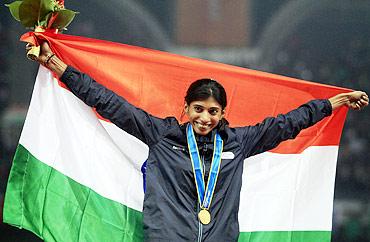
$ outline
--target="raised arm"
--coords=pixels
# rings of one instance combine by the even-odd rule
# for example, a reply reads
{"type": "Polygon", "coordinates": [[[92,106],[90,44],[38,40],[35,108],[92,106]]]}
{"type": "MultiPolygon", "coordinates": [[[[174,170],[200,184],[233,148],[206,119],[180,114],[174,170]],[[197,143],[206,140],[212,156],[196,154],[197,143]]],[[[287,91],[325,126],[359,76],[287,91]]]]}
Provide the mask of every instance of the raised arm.
{"type": "Polygon", "coordinates": [[[168,128],[174,120],[172,119],[162,119],[154,117],[142,110],[128,103],[125,99],[98,83],[87,75],[67,65],[55,55],[54,55],[46,42],[41,45],[41,52],[39,57],[34,59],[57,74],[62,82],[64,82],[74,95],[75,95],[86,104],[95,108],[98,113],[103,117],[109,120],[120,128],[134,136],[150,146],[157,143],[159,139],[163,136],[168,128]]]}
{"type": "Polygon", "coordinates": [[[315,124],[327,116],[331,115],[332,111],[333,110],[345,105],[354,110],[359,110],[368,105],[369,99],[366,93],[358,91],[347,93],[343,93],[332,97],[327,100],[313,100],[286,114],[281,114],[276,117],[267,118],[262,122],[254,126],[244,128],[242,143],[245,150],[245,156],[247,157],[273,149],[283,141],[294,138],[298,135],[300,131],[315,124]]]}

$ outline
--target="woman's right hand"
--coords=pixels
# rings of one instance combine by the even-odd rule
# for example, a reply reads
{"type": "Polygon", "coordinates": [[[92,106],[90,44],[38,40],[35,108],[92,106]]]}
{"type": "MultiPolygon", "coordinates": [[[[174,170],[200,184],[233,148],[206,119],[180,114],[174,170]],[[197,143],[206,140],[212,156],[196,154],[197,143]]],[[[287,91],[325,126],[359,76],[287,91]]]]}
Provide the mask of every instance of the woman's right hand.
{"type": "MultiPolygon", "coordinates": [[[[39,56],[32,56],[32,60],[36,61],[40,64],[44,66],[52,71],[57,74],[58,77],[61,77],[67,67],[67,65],[54,54],[49,45],[47,41],[45,41],[40,44],[40,51],[39,56]]],[[[34,45],[28,44],[26,46],[26,50],[27,54],[28,52],[33,46],[34,45]]]]}
{"type": "MultiPolygon", "coordinates": [[[[45,66],[46,66],[47,63],[46,63],[53,54],[53,53],[49,45],[46,41],[45,41],[40,44],[40,51],[39,56],[32,55],[31,58],[32,60],[36,61],[41,64],[45,66]]],[[[26,46],[26,54],[28,54],[29,50],[30,50],[35,46],[29,43],[26,46]]]]}

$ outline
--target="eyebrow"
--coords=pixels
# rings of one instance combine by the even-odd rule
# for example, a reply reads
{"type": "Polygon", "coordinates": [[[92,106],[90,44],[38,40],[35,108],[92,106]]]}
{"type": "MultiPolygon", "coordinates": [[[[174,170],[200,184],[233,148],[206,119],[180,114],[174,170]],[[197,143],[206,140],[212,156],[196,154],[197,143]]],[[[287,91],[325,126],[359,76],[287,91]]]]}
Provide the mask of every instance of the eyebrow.
{"type": "MultiPolygon", "coordinates": [[[[197,107],[206,108],[202,105],[198,104],[194,104],[194,107],[197,107]]],[[[216,107],[211,107],[208,109],[216,110],[220,110],[220,108],[215,106],[216,107]]]]}

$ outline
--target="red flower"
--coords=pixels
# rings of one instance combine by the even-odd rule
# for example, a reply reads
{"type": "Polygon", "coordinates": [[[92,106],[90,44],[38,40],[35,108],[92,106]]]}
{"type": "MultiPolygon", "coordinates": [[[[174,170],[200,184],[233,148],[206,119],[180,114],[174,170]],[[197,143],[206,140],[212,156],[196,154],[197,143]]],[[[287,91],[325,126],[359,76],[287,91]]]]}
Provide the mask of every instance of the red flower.
{"type": "Polygon", "coordinates": [[[57,2],[60,6],[64,7],[64,0],[57,0],[57,2]]]}

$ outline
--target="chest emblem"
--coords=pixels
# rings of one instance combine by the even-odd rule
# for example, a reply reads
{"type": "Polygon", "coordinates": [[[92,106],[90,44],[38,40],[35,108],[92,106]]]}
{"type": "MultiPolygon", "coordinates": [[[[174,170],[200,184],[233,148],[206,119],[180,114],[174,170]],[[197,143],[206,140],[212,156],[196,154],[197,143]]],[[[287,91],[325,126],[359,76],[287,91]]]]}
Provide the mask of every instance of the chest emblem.
{"type": "Polygon", "coordinates": [[[223,152],[221,155],[221,159],[234,159],[235,156],[233,152],[223,152]]]}

